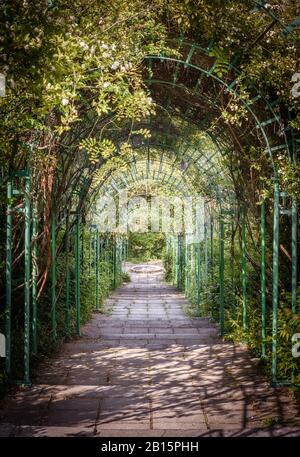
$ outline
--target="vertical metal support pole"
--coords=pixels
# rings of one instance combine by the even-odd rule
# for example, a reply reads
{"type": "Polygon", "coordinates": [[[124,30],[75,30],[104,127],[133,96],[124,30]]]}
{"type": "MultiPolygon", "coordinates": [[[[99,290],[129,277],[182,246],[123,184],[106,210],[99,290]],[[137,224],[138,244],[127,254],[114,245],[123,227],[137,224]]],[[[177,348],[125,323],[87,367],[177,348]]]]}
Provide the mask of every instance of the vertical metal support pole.
{"type": "Polygon", "coordinates": [[[188,292],[188,279],[189,281],[188,274],[189,274],[188,269],[189,268],[188,261],[188,242],[187,235],[185,235],[185,287],[184,287],[186,295],[188,292]]]}
{"type": "Polygon", "coordinates": [[[223,213],[221,209],[220,215],[219,236],[220,268],[220,335],[223,336],[224,334],[224,290],[225,286],[224,281],[224,271],[225,267],[224,252],[224,226],[223,213]]]}
{"type": "Polygon", "coordinates": [[[180,239],[178,234],[177,241],[177,256],[176,260],[177,268],[177,275],[176,279],[178,290],[180,286],[180,262],[180,239]]]}
{"type": "Polygon", "coordinates": [[[278,308],[279,296],[278,292],[279,272],[279,183],[277,179],[275,179],[274,188],[274,205],[273,238],[273,289],[272,306],[273,310],[272,327],[272,380],[275,384],[277,380],[277,340],[278,318],[278,308]]]}
{"type": "Polygon", "coordinates": [[[298,275],[297,266],[297,256],[298,258],[297,251],[297,202],[295,197],[293,197],[292,200],[292,309],[293,313],[297,313],[297,273],[298,275]]]}
{"type": "Polygon", "coordinates": [[[231,266],[231,278],[232,296],[232,315],[235,316],[236,306],[235,286],[235,267],[234,250],[235,246],[234,227],[234,222],[232,219],[231,226],[231,236],[232,240],[231,251],[231,260],[230,258],[231,266]]]}
{"type": "Polygon", "coordinates": [[[96,286],[95,284],[96,289],[95,290],[96,297],[96,302],[95,306],[97,311],[99,311],[99,231],[97,226],[96,230],[96,234],[95,251],[95,278],[96,286]]]}
{"type": "Polygon", "coordinates": [[[55,340],[57,335],[56,322],[56,219],[54,211],[55,211],[53,207],[52,211],[51,228],[51,312],[52,334],[52,336],[55,340]]]}
{"type": "Polygon", "coordinates": [[[32,354],[37,355],[38,350],[37,345],[38,347],[37,336],[37,239],[36,241],[37,233],[37,203],[35,200],[32,210],[32,236],[33,240],[32,257],[32,354]]]}
{"type": "Polygon", "coordinates": [[[30,384],[30,265],[31,257],[30,248],[31,240],[30,217],[30,177],[26,175],[25,180],[25,253],[24,257],[25,267],[25,290],[24,313],[24,384],[30,384]]]}
{"type": "Polygon", "coordinates": [[[118,243],[118,263],[118,276],[119,274],[118,283],[118,287],[121,283],[122,265],[122,238],[119,238],[118,243]]]}
{"type": "Polygon", "coordinates": [[[247,270],[246,249],[246,232],[245,215],[245,211],[243,208],[242,213],[242,318],[243,328],[246,329],[247,327],[247,270]]]}
{"type": "Polygon", "coordinates": [[[183,284],[183,238],[181,233],[179,236],[179,250],[180,254],[179,261],[179,268],[180,273],[179,282],[179,286],[180,290],[182,290],[183,284]]]}
{"type": "MultiPolygon", "coordinates": [[[[105,251],[105,260],[106,264],[107,264],[109,256],[108,255],[108,240],[106,237],[105,242],[105,249],[104,247],[105,251]]],[[[108,269],[107,265],[106,268],[108,269]]]]}
{"type": "Polygon", "coordinates": [[[197,252],[196,243],[194,243],[193,246],[193,254],[192,252],[193,257],[194,273],[194,280],[193,280],[195,295],[195,299],[197,299],[197,264],[197,252]]]}
{"type": "Polygon", "coordinates": [[[69,214],[67,211],[66,220],[65,242],[66,264],[66,301],[65,305],[66,309],[65,318],[66,330],[67,328],[67,334],[70,334],[70,278],[69,257],[69,252],[70,248],[69,243],[69,214]]]}
{"type": "Polygon", "coordinates": [[[112,247],[113,263],[113,284],[114,290],[116,287],[116,282],[117,284],[116,278],[117,280],[116,276],[117,272],[116,271],[116,240],[114,236],[113,241],[112,247]]]}
{"type": "Polygon", "coordinates": [[[91,270],[92,254],[92,234],[90,230],[89,235],[89,267],[88,272],[89,270],[89,275],[91,274],[91,270]]]}
{"type": "Polygon", "coordinates": [[[177,264],[176,251],[176,247],[175,240],[173,237],[172,241],[173,259],[172,278],[173,285],[177,284],[176,283],[177,273],[177,264]]]}
{"type": "Polygon", "coordinates": [[[210,298],[212,306],[211,307],[211,317],[214,317],[213,307],[214,299],[213,285],[214,275],[214,225],[213,218],[214,217],[210,216],[210,270],[211,290],[211,296],[210,298]]]}
{"type": "Polygon", "coordinates": [[[189,270],[190,266],[189,261],[189,245],[187,237],[186,238],[186,258],[185,262],[186,268],[185,285],[185,291],[188,297],[189,291],[189,270]]]}
{"type": "Polygon", "coordinates": [[[211,266],[210,264],[212,277],[213,279],[214,261],[214,240],[213,235],[214,235],[213,231],[214,227],[213,222],[213,218],[211,218],[210,225],[210,250],[211,266]]]}
{"type": "Polygon", "coordinates": [[[76,217],[76,221],[75,244],[75,295],[76,317],[76,332],[79,337],[81,335],[80,316],[80,215],[81,214],[77,213],[76,217]]]}
{"type": "Polygon", "coordinates": [[[12,263],[12,180],[10,179],[7,184],[7,206],[6,229],[6,299],[5,322],[6,348],[6,358],[5,362],[6,366],[6,373],[9,374],[11,373],[11,300],[12,278],[12,273],[11,269],[12,263]]]}
{"type": "Polygon", "coordinates": [[[199,314],[200,314],[200,309],[201,291],[201,250],[200,241],[197,245],[197,302],[199,314]]]}
{"type": "Polygon", "coordinates": [[[123,240],[121,237],[120,241],[119,256],[119,264],[120,268],[119,270],[120,274],[119,281],[119,286],[122,282],[122,270],[123,254],[123,240]]]}
{"type": "Polygon", "coordinates": [[[266,315],[267,311],[266,304],[266,258],[265,235],[265,203],[266,202],[262,201],[261,206],[261,225],[260,230],[261,228],[261,295],[262,317],[262,331],[261,329],[262,342],[261,355],[263,358],[266,357],[266,315]]]}
{"type": "Polygon", "coordinates": [[[205,288],[207,288],[208,282],[208,248],[207,229],[207,224],[205,221],[204,228],[204,253],[205,261],[204,278],[204,282],[205,288]]]}
{"type": "Polygon", "coordinates": [[[85,253],[84,246],[84,224],[81,230],[81,270],[83,273],[84,269],[85,257],[84,258],[85,253]]]}
{"type": "Polygon", "coordinates": [[[178,241],[177,250],[177,263],[178,267],[177,272],[177,285],[178,289],[181,289],[181,237],[179,234],[178,236],[177,243],[178,241]]]}
{"type": "Polygon", "coordinates": [[[116,270],[116,287],[118,287],[119,283],[119,241],[118,236],[116,236],[115,243],[115,250],[116,262],[115,266],[116,270]]]}

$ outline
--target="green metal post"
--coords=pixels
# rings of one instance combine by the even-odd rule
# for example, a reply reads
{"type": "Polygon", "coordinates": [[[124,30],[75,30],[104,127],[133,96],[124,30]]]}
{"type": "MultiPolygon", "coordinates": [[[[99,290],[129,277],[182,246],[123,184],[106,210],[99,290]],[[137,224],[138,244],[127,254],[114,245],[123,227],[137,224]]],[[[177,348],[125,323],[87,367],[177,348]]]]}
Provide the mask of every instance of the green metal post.
{"type": "Polygon", "coordinates": [[[70,278],[69,257],[69,253],[70,249],[69,242],[69,213],[67,213],[66,218],[66,222],[65,241],[66,263],[66,301],[65,305],[66,309],[65,320],[67,332],[67,334],[70,334],[70,278]]]}
{"type": "Polygon", "coordinates": [[[225,288],[224,279],[224,271],[225,267],[224,252],[224,223],[222,209],[220,215],[219,237],[220,237],[219,241],[220,257],[220,335],[223,336],[224,334],[224,286],[225,288]]]}
{"type": "Polygon", "coordinates": [[[200,309],[201,291],[201,250],[200,241],[197,245],[197,302],[199,314],[200,314],[200,309]]]}
{"type": "Polygon", "coordinates": [[[178,235],[177,242],[177,262],[178,266],[177,273],[177,285],[178,289],[180,289],[180,285],[181,267],[181,261],[180,256],[181,258],[180,239],[180,235],[178,235]]]}
{"type": "Polygon", "coordinates": [[[96,288],[96,309],[98,312],[99,308],[99,231],[97,227],[96,231],[95,250],[95,268],[96,288]]]}
{"type": "Polygon", "coordinates": [[[121,283],[121,277],[122,259],[122,241],[119,237],[118,242],[118,287],[121,283]]]}
{"type": "Polygon", "coordinates": [[[176,284],[177,272],[177,262],[176,249],[176,245],[174,237],[173,239],[173,263],[172,280],[174,281],[172,281],[174,285],[176,284]]]}
{"type": "Polygon", "coordinates": [[[246,230],[245,215],[245,211],[243,208],[242,213],[242,316],[243,328],[246,329],[247,327],[247,270],[246,249],[246,230]]]}
{"type": "Polygon", "coordinates": [[[37,203],[35,202],[32,209],[32,236],[33,240],[32,257],[32,353],[36,356],[38,351],[37,330],[37,239],[36,241],[37,233],[37,203]]]}
{"type": "Polygon", "coordinates": [[[204,252],[205,262],[204,277],[204,281],[205,289],[207,288],[208,282],[208,248],[207,229],[207,224],[205,221],[204,228],[204,252]]]}
{"type": "Polygon", "coordinates": [[[105,245],[104,250],[105,248],[105,254],[104,254],[106,265],[108,261],[108,240],[106,237],[105,241],[105,245]]]}
{"type": "Polygon", "coordinates": [[[11,300],[12,278],[11,265],[12,267],[12,180],[10,179],[7,184],[7,206],[6,229],[6,299],[5,322],[6,348],[6,373],[9,374],[11,373],[11,300]]]}
{"type": "Polygon", "coordinates": [[[75,245],[75,295],[76,317],[76,332],[79,337],[81,335],[80,316],[80,216],[79,212],[76,216],[76,222],[75,245]]]}
{"type": "Polygon", "coordinates": [[[214,262],[214,240],[213,235],[214,235],[213,231],[214,227],[213,222],[213,218],[211,218],[210,227],[210,247],[211,267],[211,273],[213,278],[214,262]]]}
{"type": "Polygon", "coordinates": [[[56,322],[56,219],[55,214],[53,209],[51,223],[51,315],[52,331],[52,335],[55,340],[57,335],[56,322]]]}
{"type": "Polygon", "coordinates": [[[298,275],[297,266],[297,225],[297,203],[296,198],[293,197],[292,200],[292,309],[293,313],[297,313],[297,273],[298,275]]]}
{"type": "Polygon", "coordinates": [[[31,240],[30,217],[30,177],[26,175],[25,180],[25,247],[25,253],[24,257],[25,267],[25,284],[24,317],[24,384],[30,384],[30,267],[31,257],[30,248],[31,240]]]}
{"type": "Polygon", "coordinates": [[[231,227],[232,242],[231,251],[231,257],[230,261],[231,265],[231,277],[232,297],[232,315],[235,316],[236,306],[235,287],[235,268],[234,249],[235,244],[234,229],[234,223],[232,220],[231,227]]]}
{"type": "Polygon", "coordinates": [[[185,291],[186,295],[188,292],[188,288],[189,274],[188,270],[189,266],[188,255],[188,243],[187,234],[185,237],[185,291]]]}
{"type": "Polygon", "coordinates": [[[188,297],[189,285],[189,248],[188,239],[186,235],[185,240],[185,292],[188,297]]]}
{"type": "Polygon", "coordinates": [[[116,235],[115,244],[115,253],[116,261],[115,265],[116,271],[116,287],[118,287],[119,283],[119,240],[117,236],[116,235]]]}
{"type": "Polygon", "coordinates": [[[92,237],[92,233],[90,230],[89,235],[89,268],[88,272],[89,270],[89,275],[91,274],[91,270],[92,254],[92,244],[93,240],[92,237]]]}
{"type": "Polygon", "coordinates": [[[266,314],[267,310],[266,303],[266,259],[265,236],[265,203],[266,202],[262,201],[261,206],[261,263],[261,295],[262,317],[262,354],[261,352],[262,357],[266,357],[266,314]]]}
{"type": "Polygon", "coordinates": [[[181,289],[181,240],[180,235],[178,235],[177,242],[177,285],[178,289],[181,289]]]}
{"type": "Polygon", "coordinates": [[[84,253],[85,255],[84,242],[84,234],[85,236],[84,229],[84,225],[81,230],[81,270],[83,273],[84,269],[85,260],[84,253]]]}
{"type": "MultiPolygon", "coordinates": [[[[213,218],[211,214],[210,219],[210,275],[211,285],[213,285],[214,275],[214,227],[213,218]]],[[[212,305],[214,302],[214,296],[213,289],[211,286],[211,292],[210,297],[212,305]]],[[[211,306],[211,317],[214,317],[213,306],[211,306]]]]}
{"type": "Polygon", "coordinates": [[[193,245],[193,249],[194,271],[194,289],[196,292],[197,286],[197,247],[195,242],[193,245]]]}
{"type": "Polygon", "coordinates": [[[112,248],[113,264],[113,284],[114,290],[116,287],[116,240],[117,239],[113,238],[112,248]]]}
{"type": "Polygon", "coordinates": [[[274,188],[274,205],[273,238],[273,289],[272,306],[273,310],[272,327],[272,380],[275,384],[277,380],[277,341],[278,319],[278,306],[279,296],[278,292],[279,272],[279,183],[277,179],[275,179],[274,188]]]}

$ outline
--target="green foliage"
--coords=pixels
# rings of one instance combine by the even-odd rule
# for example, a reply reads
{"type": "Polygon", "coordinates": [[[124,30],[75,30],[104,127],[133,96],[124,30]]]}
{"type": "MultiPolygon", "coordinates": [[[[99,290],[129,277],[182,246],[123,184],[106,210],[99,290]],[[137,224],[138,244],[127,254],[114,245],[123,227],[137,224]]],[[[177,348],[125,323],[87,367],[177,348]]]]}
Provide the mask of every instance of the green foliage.
{"type": "Polygon", "coordinates": [[[116,152],[116,148],[112,141],[108,139],[104,139],[100,142],[93,138],[87,138],[83,139],[80,145],[80,149],[86,151],[89,157],[89,161],[93,164],[98,163],[101,158],[105,159],[109,159],[116,152]]]}
{"type": "Polygon", "coordinates": [[[47,6],[43,0],[32,2],[16,1],[2,1],[0,23],[1,29],[6,31],[0,36],[0,71],[5,74],[7,83],[6,97],[0,99],[0,116],[2,163],[5,155],[11,157],[11,142],[16,135],[30,139],[34,138],[44,146],[45,142],[50,146],[55,137],[64,135],[77,123],[81,122],[82,111],[89,109],[89,119],[92,113],[99,117],[114,113],[117,120],[128,118],[138,121],[153,111],[152,102],[148,91],[144,87],[140,66],[145,55],[151,50],[152,55],[167,49],[165,42],[165,28],[162,23],[155,21],[161,10],[161,5],[145,9],[142,1],[136,0],[132,2],[118,1],[118,5],[98,0],[92,3],[82,0],[77,0],[71,4],[62,0],[55,0],[55,7],[47,6]],[[136,16],[131,11],[141,11],[136,16]]]}
{"type": "Polygon", "coordinates": [[[146,261],[162,259],[163,250],[165,243],[165,238],[163,233],[153,233],[149,232],[145,233],[139,233],[133,232],[129,234],[129,244],[128,261],[137,262],[146,262],[146,261]]]}
{"type": "Polygon", "coordinates": [[[122,272],[122,282],[127,283],[131,282],[131,280],[130,276],[128,272],[122,272]]]}
{"type": "Polygon", "coordinates": [[[170,249],[166,249],[164,250],[163,259],[163,264],[165,272],[165,279],[167,282],[171,282],[172,280],[172,276],[173,258],[172,252],[170,249]]]}
{"type": "Polygon", "coordinates": [[[224,47],[219,45],[220,46],[214,46],[210,52],[209,53],[210,56],[215,57],[214,68],[214,72],[217,76],[221,78],[222,76],[227,74],[229,72],[230,64],[229,58],[228,56],[228,52],[224,47]]]}

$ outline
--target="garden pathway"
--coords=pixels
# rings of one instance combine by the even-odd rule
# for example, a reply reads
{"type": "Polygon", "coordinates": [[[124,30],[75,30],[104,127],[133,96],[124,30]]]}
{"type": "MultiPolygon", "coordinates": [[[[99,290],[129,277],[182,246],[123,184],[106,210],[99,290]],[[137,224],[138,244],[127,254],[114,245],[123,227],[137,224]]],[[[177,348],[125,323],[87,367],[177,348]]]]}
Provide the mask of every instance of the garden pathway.
{"type": "MultiPolygon", "coordinates": [[[[269,436],[300,435],[300,424],[292,398],[286,389],[273,389],[258,371],[256,361],[243,346],[222,341],[218,336],[218,327],[206,318],[189,319],[183,311],[187,303],[185,297],[171,285],[165,283],[161,272],[148,273],[144,268],[138,273],[131,272],[132,281],[115,290],[106,302],[107,315],[94,313],[92,320],[83,328],[82,337],[65,344],[56,358],[45,363],[30,388],[19,388],[4,401],[0,413],[0,436],[176,436],[269,436]]],[[[126,264],[129,271],[133,265],[126,264]]]]}

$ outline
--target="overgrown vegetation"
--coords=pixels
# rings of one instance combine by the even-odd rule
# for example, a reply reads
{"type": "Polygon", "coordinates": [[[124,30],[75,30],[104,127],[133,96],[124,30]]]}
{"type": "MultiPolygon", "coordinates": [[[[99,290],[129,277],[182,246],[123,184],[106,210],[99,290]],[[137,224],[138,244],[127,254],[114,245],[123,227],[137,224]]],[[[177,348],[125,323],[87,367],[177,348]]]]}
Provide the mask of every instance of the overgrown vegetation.
{"type": "Polygon", "coordinates": [[[162,255],[164,250],[165,244],[165,237],[163,233],[154,233],[150,232],[142,233],[131,232],[129,235],[129,244],[128,261],[136,263],[162,259],[162,255]]]}
{"type": "MultiPolygon", "coordinates": [[[[197,192],[204,196],[210,209],[215,212],[221,200],[226,208],[234,206],[237,215],[247,207],[247,242],[248,282],[247,295],[249,327],[245,333],[241,327],[240,227],[239,217],[235,217],[234,230],[238,235],[233,246],[227,241],[225,260],[225,283],[226,331],[235,339],[246,339],[255,350],[260,346],[258,332],[260,317],[260,249],[259,238],[260,204],[264,199],[266,207],[268,336],[271,330],[272,258],[274,173],[278,174],[281,192],[285,191],[288,197],[281,197],[280,208],[287,213],[280,215],[280,272],[281,306],[279,315],[280,359],[280,376],[286,377],[297,361],[291,359],[288,347],[291,329],[298,326],[298,318],[290,315],[291,269],[291,224],[288,215],[293,200],[300,199],[298,153],[300,122],[299,98],[294,77],[299,70],[299,27],[288,34],[284,26],[292,23],[299,13],[295,0],[271,0],[261,5],[251,0],[155,0],[103,0],[3,1],[0,5],[0,73],[6,77],[6,96],[0,98],[0,165],[1,169],[0,210],[4,218],[9,204],[13,206],[13,225],[12,262],[14,376],[19,376],[22,353],[24,286],[24,218],[20,210],[25,202],[22,193],[7,199],[7,185],[12,178],[15,190],[25,191],[24,178],[15,174],[26,170],[30,176],[31,224],[33,208],[37,216],[37,259],[31,259],[31,269],[36,261],[40,343],[39,354],[51,353],[67,334],[65,324],[65,272],[66,253],[64,245],[66,212],[70,217],[70,230],[74,229],[76,214],[80,214],[82,226],[88,233],[93,220],[91,209],[101,193],[110,195],[125,187],[134,195],[184,195],[197,192]],[[57,240],[57,311],[58,339],[54,341],[49,330],[51,273],[51,225],[54,218],[57,240]],[[229,251],[234,247],[235,265],[233,291],[229,251]]],[[[198,291],[194,284],[193,267],[182,271],[180,287],[189,281],[189,297],[195,309],[201,296],[200,312],[217,318],[219,290],[217,239],[214,250],[216,262],[203,287],[198,291]]],[[[164,242],[160,235],[139,234],[132,236],[130,257],[139,261],[161,258],[164,242]]],[[[95,278],[85,266],[89,248],[84,240],[86,253],[81,273],[82,320],[88,319],[94,305],[95,278]]],[[[1,314],[0,331],[4,332],[6,232],[5,224],[0,224],[0,262],[1,314]]],[[[105,257],[99,263],[101,304],[112,286],[111,257],[105,257]]],[[[70,259],[71,322],[74,322],[74,245],[70,259]]],[[[165,251],[165,265],[168,281],[174,268],[172,253],[165,251]]]]}

